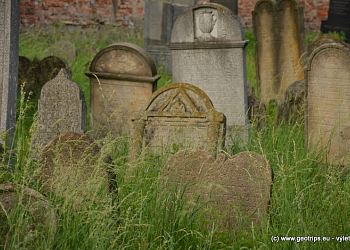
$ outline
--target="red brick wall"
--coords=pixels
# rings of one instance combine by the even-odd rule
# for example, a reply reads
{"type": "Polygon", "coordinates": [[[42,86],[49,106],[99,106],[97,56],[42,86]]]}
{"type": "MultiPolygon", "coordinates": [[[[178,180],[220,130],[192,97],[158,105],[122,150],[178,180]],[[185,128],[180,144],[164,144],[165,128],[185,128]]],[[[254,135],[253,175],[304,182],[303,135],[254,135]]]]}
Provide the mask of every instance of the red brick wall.
{"type": "MultiPolygon", "coordinates": [[[[117,22],[125,27],[143,26],[144,18],[144,0],[33,0],[20,0],[21,4],[21,23],[24,25],[52,25],[56,22],[60,22],[65,21],[80,24],[92,24],[98,22],[109,23],[113,23],[117,22]],[[115,12],[114,8],[118,9],[115,12]]],[[[300,4],[304,7],[304,14],[305,28],[310,29],[319,30],[322,19],[327,19],[329,4],[329,0],[299,0],[300,4]]],[[[256,3],[259,0],[239,0],[239,17],[244,28],[248,29],[252,27],[252,12],[256,3]]],[[[203,3],[207,0],[198,0],[197,3],[203,3]]]]}

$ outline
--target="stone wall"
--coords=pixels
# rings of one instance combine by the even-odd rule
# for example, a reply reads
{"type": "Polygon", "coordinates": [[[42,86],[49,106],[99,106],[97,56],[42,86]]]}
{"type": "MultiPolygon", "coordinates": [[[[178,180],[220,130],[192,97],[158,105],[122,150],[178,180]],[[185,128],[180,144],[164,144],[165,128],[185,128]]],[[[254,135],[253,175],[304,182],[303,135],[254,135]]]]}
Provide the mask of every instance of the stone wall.
{"type": "MultiPolygon", "coordinates": [[[[61,22],[84,25],[91,25],[111,23],[117,23],[125,27],[136,27],[143,26],[144,18],[144,0],[34,0],[20,0],[21,4],[21,24],[26,26],[31,25],[37,25],[46,26],[61,22]]],[[[329,4],[329,0],[298,0],[304,8],[305,29],[319,30],[322,19],[327,19],[329,4]]],[[[252,12],[256,3],[259,0],[239,0],[239,17],[245,30],[252,27],[252,12]]],[[[200,4],[205,2],[205,0],[198,0],[197,3],[200,4]]]]}

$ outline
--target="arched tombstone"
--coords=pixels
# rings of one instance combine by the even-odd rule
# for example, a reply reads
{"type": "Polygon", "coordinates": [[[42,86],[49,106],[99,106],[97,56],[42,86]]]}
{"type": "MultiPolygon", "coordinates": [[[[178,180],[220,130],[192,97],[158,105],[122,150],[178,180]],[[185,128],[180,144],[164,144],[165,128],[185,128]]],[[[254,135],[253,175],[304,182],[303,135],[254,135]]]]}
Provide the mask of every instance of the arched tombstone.
{"type": "Polygon", "coordinates": [[[240,23],[236,16],[227,8],[219,4],[211,3],[191,6],[183,12],[175,22],[171,37],[171,42],[169,46],[172,52],[172,59],[173,81],[190,83],[204,91],[212,101],[215,108],[220,112],[224,113],[227,119],[226,139],[226,144],[230,145],[239,141],[246,142],[248,134],[247,123],[247,88],[246,75],[245,48],[248,43],[244,38],[244,34],[240,23]]]}
{"type": "Polygon", "coordinates": [[[273,173],[271,166],[266,158],[257,153],[248,151],[238,153],[227,159],[226,155],[222,154],[217,154],[216,160],[208,151],[188,149],[180,151],[173,155],[165,165],[162,174],[162,192],[167,192],[175,187],[178,193],[184,194],[186,205],[198,207],[204,205],[201,211],[208,211],[209,220],[214,222],[221,226],[223,230],[237,230],[242,224],[245,227],[251,227],[251,222],[247,223],[250,219],[257,226],[261,221],[266,220],[272,191],[273,173]]]}
{"type": "Polygon", "coordinates": [[[329,43],[340,42],[340,40],[336,37],[332,35],[328,34],[322,34],[317,36],[311,40],[307,47],[308,56],[310,56],[315,49],[320,46],[324,44],[329,43]]]}
{"type": "Polygon", "coordinates": [[[254,34],[256,41],[255,52],[256,75],[259,97],[263,103],[268,103],[272,100],[282,100],[286,89],[291,83],[299,80],[304,79],[304,75],[302,58],[304,50],[304,33],[303,10],[297,0],[259,0],[256,4],[252,13],[254,34]]]}
{"type": "Polygon", "coordinates": [[[215,110],[209,97],[200,89],[190,84],[182,83],[174,83],[165,86],[156,91],[152,96],[151,100],[146,107],[146,108],[133,118],[133,147],[131,152],[134,157],[137,154],[142,150],[146,149],[150,152],[157,154],[163,154],[176,152],[180,149],[193,148],[197,148],[209,151],[214,154],[222,148],[225,124],[225,118],[223,114],[215,110]]]}
{"type": "Polygon", "coordinates": [[[128,43],[116,43],[105,48],[96,55],[90,65],[90,71],[85,73],[90,79],[90,128],[93,132],[94,137],[102,137],[111,130],[113,134],[119,135],[131,132],[131,116],[142,108],[150,99],[153,93],[157,88],[157,81],[160,77],[157,72],[154,62],[145,50],[136,45],[128,43]]]}
{"type": "Polygon", "coordinates": [[[325,162],[336,164],[345,164],[349,161],[350,141],[350,60],[350,45],[342,43],[329,43],[316,48],[311,55],[306,70],[306,94],[307,98],[305,114],[306,118],[305,120],[306,136],[305,141],[310,151],[324,157],[321,159],[325,162]]]}
{"type": "Polygon", "coordinates": [[[34,144],[45,145],[59,135],[70,132],[82,133],[82,134],[86,132],[86,112],[87,112],[84,94],[79,84],[69,79],[66,69],[62,69],[55,78],[45,84],[41,90],[41,95],[38,104],[38,129],[34,144]]]}

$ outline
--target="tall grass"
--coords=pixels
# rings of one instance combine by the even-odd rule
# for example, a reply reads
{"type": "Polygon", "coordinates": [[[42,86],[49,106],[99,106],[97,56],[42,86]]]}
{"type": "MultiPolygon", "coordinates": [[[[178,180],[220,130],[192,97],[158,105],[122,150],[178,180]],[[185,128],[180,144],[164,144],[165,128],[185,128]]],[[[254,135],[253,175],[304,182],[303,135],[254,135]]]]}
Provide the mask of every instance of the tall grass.
{"type": "MultiPolygon", "coordinates": [[[[159,159],[149,156],[141,157],[135,162],[128,161],[129,140],[123,137],[114,138],[110,135],[100,141],[103,151],[111,155],[116,176],[117,192],[111,194],[100,192],[99,196],[107,198],[100,202],[87,199],[85,209],[77,209],[75,203],[49,192],[45,192],[35,178],[36,171],[40,168],[30,147],[35,126],[36,101],[29,102],[20,97],[18,104],[18,117],[16,131],[15,159],[14,172],[5,171],[9,166],[2,164],[0,170],[0,184],[9,181],[17,185],[19,198],[23,196],[21,190],[28,186],[44,194],[51,204],[57,216],[57,228],[52,237],[47,237],[44,231],[39,228],[26,235],[26,227],[31,221],[27,207],[18,201],[19,205],[0,221],[0,229],[7,223],[9,231],[2,230],[0,234],[0,248],[7,249],[346,249],[350,247],[349,242],[337,242],[334,237],[349,236],[350,228],[349,222],[350,182],[346,172],[350,166],[341,167],[323,164],[319,155],[306,149],[304,139],[304,124],[302,119],[291,125],[283,123],[276,126],[275,119],[275,107],[269,107],[264,128],[258,130],[254,125],[251,130],[251,142],[243,148],[235,148],[235,152],[250,150],[259,153],[268,159],[274,171],[273,189],[268,219],[261,226],[227,232],[221,232],[215,224],[202,218],[202,203],[190,209],[185,206],[186,200],[182,192],[163,193],[159,184],[161,173],[164,163],[159,159]],[[281,242],[284,236],[304,237],[306,236],[331,237],[327,242],[297,241],[281,242]],[[279,236],[279,242],[271,242],[271,236],[279,236]]],[[[79,30],[63,32],[58,28],[49,32],[42,28],[34,27],[20,34],[20,54],[30,58],[39,57],[45,48],[60,40],[70,40],[78,48],[91,45],[99,49],[116,42],[130,42],[143,46],[142,30],[125,30],[116,28],[83,31],[79,30]]],[[[94,54],[80,54],[74,62],[70,64],[73,74],[73,80],[81,85],[89,107],[89,79],[84,75],[94,54]]],[[[254,43],[251,31],[246,31],[246,39],[251,40],[246,50],[248,79],[255,86],[254,43]]],[[[171,76],[161,71],[163,85],[171,82],[171,76]]]]}

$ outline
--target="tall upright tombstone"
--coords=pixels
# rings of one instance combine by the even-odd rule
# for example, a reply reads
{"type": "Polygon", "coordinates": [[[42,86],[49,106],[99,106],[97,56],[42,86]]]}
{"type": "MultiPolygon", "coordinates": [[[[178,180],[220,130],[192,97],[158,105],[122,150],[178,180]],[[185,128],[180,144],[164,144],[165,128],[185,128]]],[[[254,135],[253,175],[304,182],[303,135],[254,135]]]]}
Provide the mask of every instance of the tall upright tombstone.
{"type": "Polygon", "coordinates": [[[162,66],[170,73],[172,72],[171,55],[171,51],[167,48],[166,44],[170,42],[170,38],[174,23],[180,14],[191,5],[197,4],[197,0],[145,0],[145,34],[144,45],[145,49],[150,55],[157,65],[162,66]]]}
{"type": "Polygon", "coordinates": [[[343,31],[345,34],[347,42],[349,42],[350,36],[350,1],[348,0],[330,0],[329,7],[328,15],[328,19],[326,20],[322,20],[321,25],[321,31],[324,33],[333,32],[337,32],[339,33],[343,31]]]}
{"type": "Polygon", "coordinates": [[[238,15],[238,0],[210,0],[210,2],[220,4],[226,7],[232,11],[235,15],[238,15]]]}
{"type": "Polygon", "coordinates": [[[69,79],[69,75],[65,69],[61,69],[55,78],[48,82],[42,87],[41,94],[38,104],[38,129],[35,144],[45,145],[58,136],[70,132],[74,132],[82,134],[86,132],[86,112],[87,112],[84,94],[80,86],[75,82],[69,79]]]}
{"type": "Polygon", "coordinates": [[[175,24],[172,32],[170,48],[172,52],[173,68],[173,82],[181,82],[190,83],[204,91],[212,101],[216,110],[225,114],[227,119],[226,128],[226,136],[225,143],[232,144],[231,137],[235,141],[246,141],[248,133],[247,126],[247,91],[245,53],[245,48],[249,41],[244,41],[244,34],[240,23],[236,16],[227,8],[221,5],[213,3],[209,3],[190,7],[180,15],[175,24]]]}
{"type": "Polygon", "coordinates": [[[298,0],[261,0],[256,3],[253,13],[252,11],[254,34],[256,40],[255,53],[256,76],[259,96],[263,103],[268,103],[272,100],[282,100],[286,89],[290,84],[298,80],[304,79],[304,74],[302,62],[302,57],[304,50],[304,33],[303,10],[298,1],[298,0]]]}
{"type": "Polygon", "coordinates": [[[327,156],[323,160],[328,163],[341,164],[346,164],[345,160],[349,160],[350,144],[350,45],[342,43],[329,43],[319,47],[313,51],[307,66],[306,75],[306,83],[307,103],[305,113],[306,142],[309,149],[321,155],[327,156]]]}
{"type": "MultiPolygon", "coordinates": [[[[0,133],[4,131],[9,131],[9,136],[10,140],[6,143],[11,143],[12,142],[15,129],[16,119],[17,88],[19,48],[19,32],[20,10],[20,0],[0,0],[0,133]]],[[[0,139],[2,143],[4,142],[0,139]]]]}
{"type": "Polygon", "coordinates": [[[90,79],[90,129],[93,130],[93,137],[96,138],[102,137],[110,131],[115,135],[120,135],[126,133],[131,133],[132,124],[131,119],[132,115],[138,112],[151,98],[152,94],[157,88],[157,81],[161,76],[157,75],[157,71],[153,61],[146,51],[136,45],[128,43],[116,43],[105,48],[96,54],[90,65],[90,71],[85,73],[90,79]]]}

